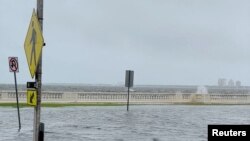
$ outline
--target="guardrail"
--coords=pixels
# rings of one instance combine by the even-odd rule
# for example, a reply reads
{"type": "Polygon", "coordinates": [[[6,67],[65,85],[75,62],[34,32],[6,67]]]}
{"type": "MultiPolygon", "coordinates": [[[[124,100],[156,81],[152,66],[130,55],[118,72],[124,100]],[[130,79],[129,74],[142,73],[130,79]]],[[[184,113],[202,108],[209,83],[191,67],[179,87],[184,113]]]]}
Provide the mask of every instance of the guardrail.
{"type": "MultiPolygon", "coordinates": [[[[250,95],[246,94],[198,94],[184,93],[180,94],[166,93],[149,93],[131,92],[130,99],[131,103],[138,104],[164,104],[187,103],[193,103],[216,104],[250,104],[250,95]]],[[[45,102],[112,102],[125,103],[127,98],[126,92],[64,92],[42,91],[42,101],[45,102]]],[[[15,102],[16,95],[14,91],[0,91],[0,102],[15,102]]],[[[22,91],[18,93],[20,102],[26,102],[26,92],[22,91]]]]}

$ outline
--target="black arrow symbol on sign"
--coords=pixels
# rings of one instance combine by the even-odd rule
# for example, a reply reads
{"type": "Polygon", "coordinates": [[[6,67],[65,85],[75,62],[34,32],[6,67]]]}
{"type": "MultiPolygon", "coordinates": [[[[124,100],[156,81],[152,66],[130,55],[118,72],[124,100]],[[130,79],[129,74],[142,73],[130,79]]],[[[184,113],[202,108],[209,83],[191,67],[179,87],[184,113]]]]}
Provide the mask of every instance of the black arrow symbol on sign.
{"type": "Polygon", "coordinates": [[[16,64],[15,62],[16,61],[12,59],[11,62],[11,67],[14,68],[16,64]]]}
{"type": "Polygon", "coordinates": [[[34,28],[34,21],[32,21],[32,28],[33,26],[32,31],[32,36],[30,42],[31,43],[32,43],[31,58],[30,63],[30,67],[32,63],[33,58],[32,60],[33,56],[34,58],[34,62],[36,67],[36,52],[35,48],[36,42],[36,32],[34,28]]]}
{"type": "Polygon", "coordinates": [[[33,103],[34,93],[35,92],[33,92],[30,98],[30,103],[33,103]]]}

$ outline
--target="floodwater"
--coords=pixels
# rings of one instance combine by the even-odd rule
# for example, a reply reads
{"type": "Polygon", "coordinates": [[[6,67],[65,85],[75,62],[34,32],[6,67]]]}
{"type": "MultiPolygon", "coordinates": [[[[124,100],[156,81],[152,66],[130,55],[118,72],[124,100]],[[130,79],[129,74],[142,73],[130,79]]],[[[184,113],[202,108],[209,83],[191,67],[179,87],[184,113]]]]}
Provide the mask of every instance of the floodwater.
{"type": "MultiPolygon", "coordinates": [[[[130,111],[126,112],[126,106],[119,106],[93,107],[74,107],[52,108],[42,108],[42,116],[41,121],[45,123],[45,141],[207,141],[207,124],[250,124],[250,115],[249,106],[195,106],[173,105],[141,105],[139,106],[130,106],[130,111]]],[[[18,125],[17,112],[15,108],[0,108],[0,141],[32,141],[33,117],[33,108],[20,108],[21,115],[22,129],[19,133],[18,131],[18,125]]]]}

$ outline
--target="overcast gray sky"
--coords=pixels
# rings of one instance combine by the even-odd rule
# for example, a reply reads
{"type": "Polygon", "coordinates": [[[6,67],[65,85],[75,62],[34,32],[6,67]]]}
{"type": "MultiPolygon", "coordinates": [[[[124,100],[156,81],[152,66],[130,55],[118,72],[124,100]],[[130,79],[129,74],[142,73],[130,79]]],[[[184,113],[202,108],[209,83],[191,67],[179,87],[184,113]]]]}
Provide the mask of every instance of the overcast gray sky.
{"type": "MultiPolygon", "coordinates": [[[[224,78],[242,81],[242,85],[250,85],[250,0],[44,0],[44,37],[46,44],[43,50],[43,83],[76,83],[99,84],[124,84],[125,69],[131,69],[135,71],[135,84],[176,85],[176,84],[199,85],[217,85],[217,78],[224,78]]],[[[20,70],[17,76],[19,83],[25,83],[31,79],[27,64],[23,45],[32,13],[33,8],[36,8],[36,0],[0,0],[0,83],[14,83],[13,74],[9,72],[8,63],[8,56],[19,56],[20,70]]]]}

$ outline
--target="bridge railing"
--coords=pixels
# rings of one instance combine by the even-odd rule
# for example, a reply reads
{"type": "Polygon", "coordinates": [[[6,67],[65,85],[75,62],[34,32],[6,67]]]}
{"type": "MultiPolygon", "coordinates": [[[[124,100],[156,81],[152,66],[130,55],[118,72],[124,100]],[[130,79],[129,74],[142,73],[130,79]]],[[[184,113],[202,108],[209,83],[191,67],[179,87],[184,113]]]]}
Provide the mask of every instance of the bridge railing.
{"type": "MultiPolygon", "coordinates": [[[[250,95],[246,94],[198,94],[184,93],[180,94],[180,93],[176,94],[172,93],[147,93],[135,92],[131,92],[130,99],[131,103],[139,103],[137,104],[144,103],[152,104],[177,103],[194,103],[217,104],[250,104],[250,95]]],[[[127,98],[126,92],[74,92],[42,91],[42,101],[45,102],[122,102],[126,102],[127,98]]],[[[0,91],[0,102],[14,102],[16,98],[16,95],[14,91],[0,91]]],[[[25,102],[27,97],[26,96],[26,92],[22,91],[18,93],[20,102],[25,102]]]]}

